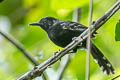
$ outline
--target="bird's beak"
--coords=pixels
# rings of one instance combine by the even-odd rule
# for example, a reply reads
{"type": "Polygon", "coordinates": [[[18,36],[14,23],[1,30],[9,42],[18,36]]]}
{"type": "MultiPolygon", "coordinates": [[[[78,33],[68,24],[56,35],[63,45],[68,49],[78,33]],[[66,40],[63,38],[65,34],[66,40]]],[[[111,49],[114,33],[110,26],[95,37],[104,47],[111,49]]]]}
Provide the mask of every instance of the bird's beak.
{"type": "Polygon", "coordinates": [[[38,22],[34,23],[30,23],[29,25],[34,26],[40,26],[40,23],[36,23],[38,22]]]}

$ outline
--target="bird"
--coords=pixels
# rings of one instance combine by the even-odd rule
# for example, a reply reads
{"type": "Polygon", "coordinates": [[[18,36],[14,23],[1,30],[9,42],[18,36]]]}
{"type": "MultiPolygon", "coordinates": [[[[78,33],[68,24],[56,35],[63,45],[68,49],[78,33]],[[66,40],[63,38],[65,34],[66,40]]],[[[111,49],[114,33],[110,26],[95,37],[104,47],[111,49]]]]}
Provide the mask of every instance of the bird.
{"type": "MultiPolygon", "coordinates": [[[[59,46],[63,48],[73,41],[75,37],[76,38],[77,37],[85,31],[88,27],[87,27],[82,24],[75,22],[70,21],[66,21],[60,20],[56,18],[47,16],[48,17],[44,17],[42,18],[37,22],[30,23],[29,25],[34,26],[40,26],[47,34],[49,38],[52,42],[58,46],[59,46]]],[[[112,65],[109,61],[104,55],[92,42],[92,40],[90,40],[91,51],[92,57],[93,57],[95,62],[98,63],[98,64],[102,71],[108,75],[112,74],[110,73],[114,74],[115,72],[115,71],[112,65]]],[[[73,53],[76,53],[78,49],[87,49],[87,48],[86,44],[87,40],[84,40],[81,44],[77,45],[73,50],[73,53]]],[[[91,36],[91,38],[93,38],[96,36],[93,34],[97,34],[97,32],[94,32],[91,36]]]]}

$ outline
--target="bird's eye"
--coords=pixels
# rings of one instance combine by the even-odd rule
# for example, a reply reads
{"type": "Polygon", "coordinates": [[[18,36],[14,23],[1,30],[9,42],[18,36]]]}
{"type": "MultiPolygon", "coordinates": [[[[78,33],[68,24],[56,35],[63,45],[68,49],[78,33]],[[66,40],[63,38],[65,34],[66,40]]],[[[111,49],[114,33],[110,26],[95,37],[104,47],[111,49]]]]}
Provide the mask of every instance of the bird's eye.
{"type": "Polygon", "coordinates": [[[52,24],[52,22],[50,21],[48,21],[48,25],[51,26],[52,24]]]}

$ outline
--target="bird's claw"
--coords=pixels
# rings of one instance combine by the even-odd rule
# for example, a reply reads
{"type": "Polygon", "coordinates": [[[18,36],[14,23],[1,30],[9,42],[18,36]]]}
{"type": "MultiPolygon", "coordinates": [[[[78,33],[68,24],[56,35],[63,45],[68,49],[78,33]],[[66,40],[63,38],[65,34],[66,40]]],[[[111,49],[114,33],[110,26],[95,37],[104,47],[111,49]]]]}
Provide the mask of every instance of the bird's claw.
{"type": "MultiPolygon", "coordinates": [[[[56,56],[57,53],[60,52],[60,48],[58,51],[54,52],[54,56],[56,56]]],[[[61,59],[60,60],[61,62],[61,59]]]]}
{"type": "Polygon", "coordinates": [[[76,40],[77,37],[73,37],[72,39],[73,40],[71,41],[76,40]]]}
{"type": "Polygon", "coordinates": [[[55,55],[59,52],[60,52],[60,48],[58,51],[54,52],[54,56],[55,55]]]}
{"type": "Polygon", "coordinates": [[[34,66],[34,70],[37,69],[37,66],[34,66]]]}
{"type": "Polygon", "coordinates": [[[75,49],[70,51],[68,52],[70,53],[77,53],[77,49],[75,49]]]}
{"type": "MultiPolygon", "coordinates": [[[[74,37],[73,36],[72,41],[76,41],[76,42],[80,39],[78,37],[74,37]]],[[[82,35],[80,38],[83,39],[82,35]]]]}

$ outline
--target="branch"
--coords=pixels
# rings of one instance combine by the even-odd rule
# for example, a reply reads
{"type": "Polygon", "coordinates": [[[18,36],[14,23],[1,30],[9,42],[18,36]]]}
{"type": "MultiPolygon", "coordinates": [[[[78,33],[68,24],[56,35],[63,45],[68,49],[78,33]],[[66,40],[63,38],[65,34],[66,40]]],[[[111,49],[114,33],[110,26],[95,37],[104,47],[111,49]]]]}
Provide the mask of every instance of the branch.
{"type": "MultiPolygon", "coordinates": [[[[40,64],[36,61],[35,60],[35,59],[31,57],[33,56],[30,56],[29,52],[28,52],[24,49],[23,45],[13,38],[12,36],[5,33],[1,31],[0,30],[0,34],[4,37],[14,45],[23,53],[28,60],[31,60],[29,61],[35,65],[36,66],[40,64]]],[[[35,3],[35,4],[27,8],[26,9],[22,7],[18,8],[9,15],[9,16],[13,23],[14,24],[22,18],[29,12],[33,9],[37,7],[36,6],[39,4],[37,3],[35,3]],[[16,18],[16,13],[17,14],[20,14],[18,15],[17,16],[16,18]]],[[[44,74],[46,74],[45,72],[42,76],[43,80],[46,80],[46,78],[44,74]]]]}
{"type": "Polygon", "coordinates": [[[41,75],[45,69],[46,69],[53,64],[59,60],[70,51],[84,40],[88,37],[88,30],[90,29],[91,34],[92,33],[97,30],[111,17],[112,17],[113,14],[117,12],[120,8],[120,0],[116,2],[110,10],[109,10],[101,17],[89,27],[90,28],[86,30],[79,36],[68,45],[61,51],[56,54],[56,55],[51,57],[47,60],[45,61],[41,64],[35,67],[35,68],[21,76],[22,77],[20,77],[15,80],[30,80],[35,78],[41,75]]]}
{"type": "MultiPolygon", "coordinates": [[[[21,19],[29,12],[33,9],[36,8],[36,7],[38,3],[35,3],[35,4],[31,6],[26,9],[22,7],[18,8],[9,15],[9,16],[13,23],[14,24],[21,19]],[[17,16],[15,15],[18,14],[17,16]]],[[[2,35],[9,41],[19,49],[27,58],[29,60],[36,66],[40,64],[31,57],[33,56],[30,56],[28,52],[24,49],[23,45],[22,45],[11,36],[2,32],[3,31],[0,31],[1,35],[2,35]]],[[[45,72],[42,76],[43,80],[46,80],[45,75],[44,76],[45,72]]]]}
{"type": "Polygon", "coordinates": [[[55,80],[61,80],[65,71],[71,60],[70,56],[72,55],[69,54],[65,56],[65,60],[61,62],[60,67],[58,70],[57,79],[55,80]]]}
{"type": "MultiPolygon", "coordinates": [[[[91,38],[90,35],[91,37],[90,32],[90,28],[88,31],[88,36],[86,46],[87,44],[87,49],[86,62],[86,80],[89,80],[90,78],[90,54],[91,50],[90,52],[91,48],[90,43],[91,38]]],[[[88,21],[89,27],[92,23],[92,19],[93,13],[93,0],[89,0],[89,17],[88,21]]]]}
{"type": "MultiPolygon", "coordinates": [[[[40,64],[33,58],[31,58],[33,57],[29,55],[29,51],[28,53],[24,48],[22,44],[21,44],[15,39],[10,35],[6,33],[5,33],[1,30],[0,29],[0,34],[13,44],[15,47],[19,49],[30,62],[34,64],[33,65],[37,66],[38,65],[40,64]]],[[[45,80],[46,80],[45,75],[43,73],[42,78],[45,80]]]]}
{"type": "Polygon", "coordinates": [[[114,80],[118,78],[119,76],[120,78],[120,75],[118,75],[116,76],[110,80],[114,80]]]}
{"type": "MultiPolygon", "coordinates": [[[[66,69],[70,62],[71,58],[70,59],[71,54],[68,54],[65,59],[65,60],[61,62],[60,67],[58,70],[58,72],[57,79],[55,80],[61,80],[66,69]]],[[[81,8],[75,8],[73,14],[73,20],[71,21],[78,22],[79,22],[80,18],[81,13],[80,15],[81,12],[81,8]]]]}
{"type": "Polygon", "coordinates": [[[22,52],[25,56],[25,57],[29,58],[27,59],[31,61],[29,62],[31,62],[36,66],[39,64],[35,61],[36,60],[32,58],[29,54],[24,48],[23,45],[22,45],[10,35],[8,35],[8,34],[3,32],[3,31],[0,30],[0,34],[4,37],[9,41],[22,52]]]}
{"type": "Polygon", "coordinates": [[[81,8],[75,8],[73,13],[73,17],[72,21],[80,23],[78,22],[80,22],[81,12],[81,8]]]}

